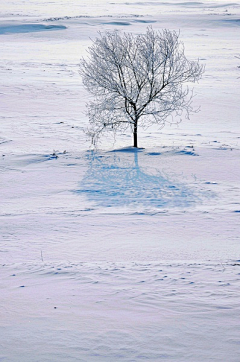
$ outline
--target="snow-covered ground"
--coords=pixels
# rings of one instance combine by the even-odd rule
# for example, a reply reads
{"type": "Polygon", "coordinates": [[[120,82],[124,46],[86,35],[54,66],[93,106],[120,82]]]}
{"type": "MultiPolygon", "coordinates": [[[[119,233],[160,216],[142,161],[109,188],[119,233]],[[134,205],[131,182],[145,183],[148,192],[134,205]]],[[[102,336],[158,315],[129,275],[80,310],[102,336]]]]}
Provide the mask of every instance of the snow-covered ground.
{"type": "Polygon", "coordinates": [[[240,2],[214,1],[186,2],[178,0],[158,1],[126,1],[28,0],[0,0],[0,123],[0,165],[1,171],[0,194],[1,203],[0,226],[0,361],[8,362],[135,361],[239,362],[240,350],[240,140],[240,59],[236,58],[240,53],[240,2]],[[115,140],[103,138],[98,150],[92,150],[84,131],[88,123],[84,108],[89,96],[83,88],[79,72],[79,61],[99,31],[118,29],[135,33],[143,33],[150,24],[155,29],[165,28],[179,30],[189,58],[198,59],[207,66],[203,78],[195,87],[194,105],[202,110],[177,126],[167,125],[162,131],[154,127],[139,131],[139,145],[144,148],[135,152],[131,147],[132,137],[130,133],[118,134],[115,140]]]}

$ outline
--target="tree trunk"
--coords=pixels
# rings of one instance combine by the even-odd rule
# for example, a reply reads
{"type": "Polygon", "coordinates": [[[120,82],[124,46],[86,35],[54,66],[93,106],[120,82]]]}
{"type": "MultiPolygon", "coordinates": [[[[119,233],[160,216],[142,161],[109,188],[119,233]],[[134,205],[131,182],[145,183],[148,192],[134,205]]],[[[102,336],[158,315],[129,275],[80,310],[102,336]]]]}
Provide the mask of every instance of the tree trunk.
{"type": "Polygon", "coordinates": [[[138,147],[137,136],[137,122],[135,122],[134,127],[133,135],[134,145],[135,146],[132,146],[137,148],[138,147]]]}

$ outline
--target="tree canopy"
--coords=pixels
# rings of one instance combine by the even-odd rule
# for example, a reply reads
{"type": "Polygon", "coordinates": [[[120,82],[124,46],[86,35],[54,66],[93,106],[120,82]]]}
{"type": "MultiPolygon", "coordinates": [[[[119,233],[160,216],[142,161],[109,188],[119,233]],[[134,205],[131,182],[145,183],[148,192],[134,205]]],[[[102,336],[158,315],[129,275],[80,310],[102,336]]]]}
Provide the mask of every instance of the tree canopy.
{"type": "Polygon", "coordinates": [[[157,124],[162,127],[167,121],[172,122],[178,121],[184,113],[187,118],[192,111],[192,93],[188,86],[188,82],[195,82],[200,79],[204,71],[204,67],[197,61],[191,61],[186,58],[183,44],[179,39],[179,33],[169,30],[155,31],[149,27],[145,34],[134,35],[130,33],[121,33],[116,30],[112,32],[99,33],[99,36],[88,49],[88,58],[82,59],[80,71],[84,85],[94,98],[87,106],[90,125],[89,132],[95,144],[102,132],[124,130],[130,127],[133,134],[133,141],[134,147],[138,147],[137,134],[138,126],[148,126],[152,124],[157,124]]]}

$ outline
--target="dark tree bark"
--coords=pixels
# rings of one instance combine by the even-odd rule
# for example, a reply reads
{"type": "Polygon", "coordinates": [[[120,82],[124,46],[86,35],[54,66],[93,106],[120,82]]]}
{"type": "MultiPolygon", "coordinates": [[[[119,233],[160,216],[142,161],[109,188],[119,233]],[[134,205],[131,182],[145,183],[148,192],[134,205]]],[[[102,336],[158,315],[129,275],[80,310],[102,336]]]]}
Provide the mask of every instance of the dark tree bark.
{"type": "Polygon", "coordinates": [[[138,147],[137,132],[137,121],[134,125],[133,138],[134,143],[134,147],[138,148],[136,147],[138,147]]]}

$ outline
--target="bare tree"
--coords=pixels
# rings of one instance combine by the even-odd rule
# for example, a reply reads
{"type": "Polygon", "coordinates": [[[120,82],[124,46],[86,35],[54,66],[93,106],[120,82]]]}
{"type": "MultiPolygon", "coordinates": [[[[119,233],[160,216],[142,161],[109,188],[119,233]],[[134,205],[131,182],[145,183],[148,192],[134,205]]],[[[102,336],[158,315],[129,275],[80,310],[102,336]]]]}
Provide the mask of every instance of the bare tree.
{"type": "Polygon", "coordinates": [[[133,134],[134,147],[138,147],[137,136],[138,126],[148,126],[155,123],[163,127],[166,122],[174,122],[173,116],[180,117],[184,114],[187,118],[193,110],[191,105],[192,94],[187,85],[183,87],[185,83],[199,81],[205,68],[196,61],[188,61],[184,53],[184,45],[179,40],[179,34],[174,31],[164,30],[155,32],[152,28],[148,28],[145,34],[134,36],[129,33],[122,34],[117,31],[101,33],[88,50],[88,58],[82,60],[80,71],[84,85],[90,93],[96,98],[88,104],[88,113],[90,125],[89,133],[94,144],[103,131],[113,131],[124,130],[130,127],[133,134]]]}

